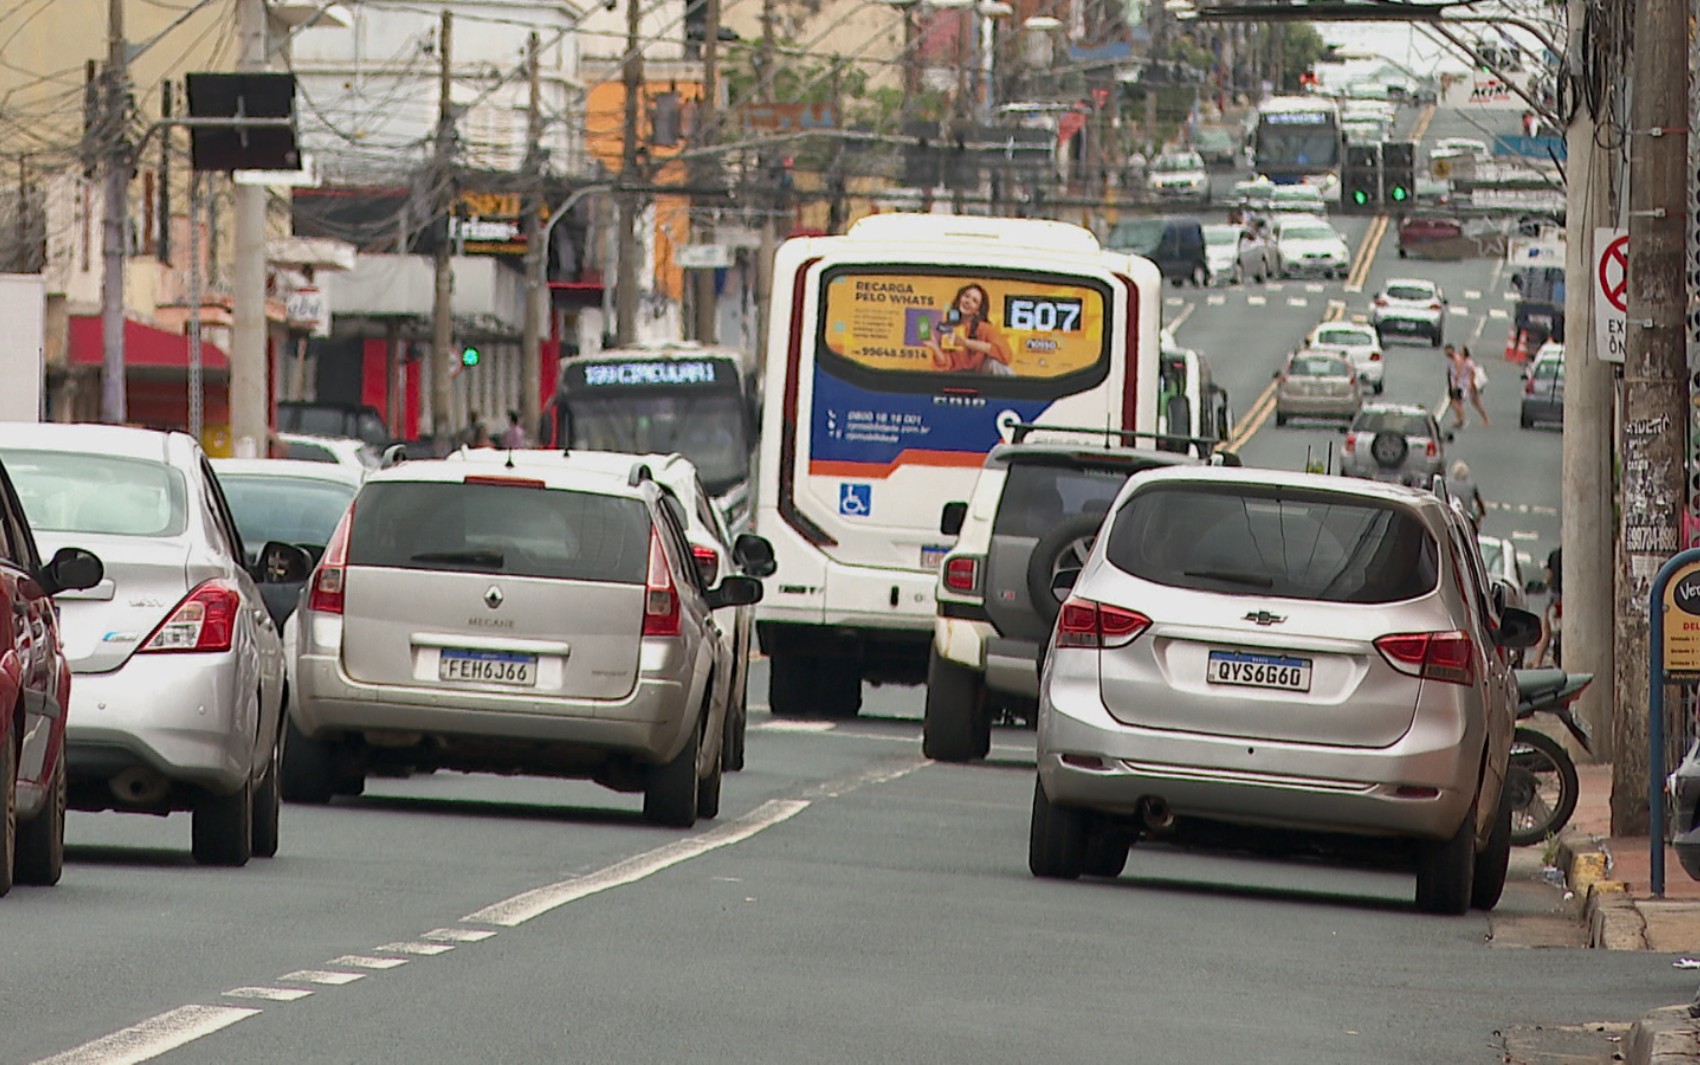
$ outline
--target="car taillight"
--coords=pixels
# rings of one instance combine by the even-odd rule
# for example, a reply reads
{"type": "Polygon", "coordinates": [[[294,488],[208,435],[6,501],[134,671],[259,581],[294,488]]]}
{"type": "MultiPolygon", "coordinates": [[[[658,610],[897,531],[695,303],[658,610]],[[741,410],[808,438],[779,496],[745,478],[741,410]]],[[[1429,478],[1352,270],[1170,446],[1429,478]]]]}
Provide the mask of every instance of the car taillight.
{"type": "Polygon", "coordinates": [[[1056,646],[1095,649],[1117,648],[1130,643],[1151,625],[1150,619],[1143,614],[1077,597],[1069,597],[1059,611],[1056,633],[1056,646]]]}
{"type": "Polygon", "coordinates": [[[1438,456],[1438,443],[1431,439],[1426,441],[1425,452],[1426,456],[1432,458],[1438,456]]]}
{"type": "Polygon", "coordinates": [[[1428,308],[1433,311],[1438,311],[1442,309],[1441,303],[1432,301],[1428,308]]]}
{"type": "Polygon", "coordinates": [[[214,579],[197,586],[153,632],[139,650],[144,653],[197,652],[221,652],[230,650],[233,644],[234,632],[241,607],[240,593],[232,583],[214,579]]]}
{"type": "Polygon", "coordinates": [[[1525,395],[1533,395],[1535,392],[1535,380],[1532,374],[1525,380],[1525,395]]]}
{"type": "Polygon", "coordinates": [[[1386,297],[1377,295],[1374,300],[1375,307],[1387,307],[1389,302],[1386,297]]]}
{"type": "Polygon", "coordinates": [[[1346,454],[1352,454],[1356,446],[1359,434],[1356,432],[1348,432],[1345,438],[1342,451],[1346,454]]]}
{"type": "Polygon", "coordinates": [[[978,590],[979,567],[980,559],[974,556],[955,556],[946,561],[944,573],[944,584],[950,590],[959,592],[972,593],[978,590]]]}
{"type": "Polygon", "coordinates": [[[711,548],[703,545],[692,545],[692,552],[693,559],[705,585],[713,585],[717,579],[719,560],[717,553],[711,548]]]}
{"type": "Polygon", "coordinates": [[[672,576],[658,532],[652,528],[650,550],[644,602],[643,636],[679,636],[681,615],[679,598],[675,589],[672,576]]]}
{"type": "Polygon", "coordinates": [[[1378,351],[1372,350],[1369,357],[1371,362],[1379,362],[1382,358],[1382,352],[1378,351]]]}
{"type": "Polygon", "coordinates": [[[1399,634],[1383,636],[1375,641],[1375,645],[1393,667],[1401,672],[1426,679],[1471,686],[1475,679],[1475,657],[1473,641],[1469,635],[1461,631],[1399,634]]]}
{"type": "Polygon", "coordinates": [[[346,557],[354,508],[352,503],[336,527],[317,568],[310,578],[308,609],[315,612],[341,615],[344,611],[344,588],[346,557]]]}

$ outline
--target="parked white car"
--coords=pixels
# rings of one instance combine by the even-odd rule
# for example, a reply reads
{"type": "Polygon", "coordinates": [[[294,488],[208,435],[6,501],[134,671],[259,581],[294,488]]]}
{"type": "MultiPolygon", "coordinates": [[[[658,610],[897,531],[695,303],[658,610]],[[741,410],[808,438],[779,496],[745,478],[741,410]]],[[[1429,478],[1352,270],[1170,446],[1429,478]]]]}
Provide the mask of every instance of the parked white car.
{"type": "Polygon", "coordinates": [[[1344,355],[1358,373],[1360,381],[1378,395],[1384,391],[1384,352],[1375,329],[1369,326],[1350,322],[1324,322],[1312,330],[1304,343],[1308,349],[1335,352],[1344,355]]]}

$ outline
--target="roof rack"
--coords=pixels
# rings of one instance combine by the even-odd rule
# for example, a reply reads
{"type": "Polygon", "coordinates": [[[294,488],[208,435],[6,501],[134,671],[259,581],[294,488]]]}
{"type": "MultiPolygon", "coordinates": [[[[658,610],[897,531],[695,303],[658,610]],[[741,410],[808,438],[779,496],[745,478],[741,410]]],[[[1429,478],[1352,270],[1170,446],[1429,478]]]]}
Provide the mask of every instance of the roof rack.
{"type": "Polygon", "coordinates": [[[1017,422],[1010,426],[1012,443],[1021,444],[1034,432],[1049,432],[1091,435],[1130,441],[1150,440],[1159,444],[1180,444],[1197,449],[1201,457],[1221,456],[1221,466],[1241,466],[1237,453],[1220,447],[1223,442],[1215,439],[1185,435],[1161,433],[1152,431],[1026,423],[1017,422]]]}

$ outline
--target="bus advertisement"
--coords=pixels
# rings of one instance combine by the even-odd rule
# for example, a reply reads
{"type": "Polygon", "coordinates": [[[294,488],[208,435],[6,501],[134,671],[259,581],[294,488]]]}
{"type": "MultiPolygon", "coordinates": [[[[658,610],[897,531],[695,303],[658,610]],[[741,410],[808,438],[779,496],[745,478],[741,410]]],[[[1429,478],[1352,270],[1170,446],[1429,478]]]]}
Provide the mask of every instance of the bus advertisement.
{"type": "Polygon", "coordinates": [[[1338,103],[1323,97],[1273,97],[1259,104],[1253,147],[1253,170],[1278,184],[1295,184],[1309,177],[1338,174],[1341,158],[1343,133],[1338,103]]]}
{"type": "Polygon", "coordinates": [[[951,545],[939,529],[942,504],[968,498],[987,452],[1022,423],[1156,430],[1159,274],[1147,259],[1105,251],[1088,231],[1064,223],[890,213],[863,219],[845,236],[788,240],[777,254],[765,371],[765,426],[758,465],[756,529],[774,543],[779,567],[757,612],[758,634],[770,661],[769,707],[780,716],[853,716],[859,708],[862,682],[923,682],[933,626],[938,561],[951,545]]]}

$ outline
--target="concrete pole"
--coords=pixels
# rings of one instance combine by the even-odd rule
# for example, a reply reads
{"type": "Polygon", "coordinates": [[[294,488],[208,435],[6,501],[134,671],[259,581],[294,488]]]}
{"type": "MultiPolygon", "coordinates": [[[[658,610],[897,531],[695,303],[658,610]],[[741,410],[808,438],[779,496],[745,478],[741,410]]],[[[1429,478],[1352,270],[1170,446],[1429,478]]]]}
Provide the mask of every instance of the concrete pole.
{"type": "Polygon", "coordinates": [[[433,436],[440,445],[449,443],[453,427],[453,403],[451,367],[454,358],[452,301],[453,287],[452,257],[454,246],[454,117],[452,99],[452,13],[445,9],[441,14],[438,45],[440,65],[439,80],[439,108],[432,179],[436,213],[443,219],[443,228],[434,259],[433,341],[429,375],[429,403],[421,418],[421,433],[433,436]]]}
{"type": "Polygon", "coordinates": [[[188,220],[189,286],[188,353],[188,429],[191,436],[200,441],[204,427],[204,399],[202,317],[204,296],[200,241],[198,229],[201,215],[203,175],[196,172],[190,174],[188,194],[188,220]]]}
{"type": "MultiPolygon", "coordinates": [[[[266,187],[238,184],[234,188],[234,204],[232,284],[232,349],[230,353],[229,396],[232,452],[238,456],[265,456],[268,452],[269,403],[267,387],[269,354],[267,348],[266,288],[266,187]]],[[[257,72],[267,69],[266,0],[238,0],[238,71],[257,72]]]]}
{"type": "Polygon", "coordinates": [[[127,419],[126,366],[124,335],[124,290],[126,247],[127,197],[131,154],[126,136],[127,54],[123,22],[123,0],[108,0],[109,44],[99,135],[105,162],[103,238],[102,320],[103,362],[101,394],[101,420],[107,423],[124,423],[127,419]]]}
{"type": "MultiPolygon", "coordinates": [[[[1649,646],[1647,603],[1653,575],[1681,545],[1681,518],[1685,503],[1687,406],[1685,224],[1686,217],[1687,93],[1672,88],[1687,85],[1686,0],[1639,0],[1635,5],[1630,120],[1625,134],[1630,173],[1628,295],[1622,451],[1623,545],[1630,571],[1618,599],[1620,660],[1638,665],[1660,650],[1649,646]]],[[[1613,723],[1612,835],[1642,835],[1648,830],[1648,749],[1646,672],[1638,668],[1624,671],[1613,723]]]]}
{"type": "MultiPolygon", "coordinates": [[[[1565,288],[1566,385],[1564,403],[1562,511],[1563,581],[1565,590],[1564,657],[1567,668],[1591,673],[1598,679],[1581,698],[1580,711],[1594,739],[1594,754],[1604,762],[1612,759],[1614,629],[1614,542],[1611,469],[1614,396],[1613,367],[1594,350],[1592,261],[1593,228],[1616,216],[1609,202],[1611,155],[1599,145],[1598,128],[1607,115],[1593,116],[1579,106],[1567,130],[1566,276],[1578,280],[1565,288]]],[[[1569,0],[1571,75],[1581,75],[1586,0],[1569,0]]]]}
{"type": "Polygon", "coordinates": [[[528,40],[529,106],[528,121],[528,144],[525,157],[526,191],[522,208],[525,242],[524,276],[526,280],[518,404],[522,425],[528,433],[536,431],[541,409],[541,351],[542,321],[550,302],[546,297],[547,250],[543,243],[541,218],[543,195],[541,84],[539,34],[532,32],[528,40]]]}
{"type": "MultiPolygon", "coordinates": [[[[772,266],[778,243],[775,214],[779,206],[779,189],[771,186],[765,199],[767,210],[763,211],[757,260],[755,265],[756,345],[758,364],[765,368],[765,359],[771,301],[772,266]]],[[[772,88],[774,73],[777,14],[774,0],[763,0],[761,17],[762,35],[759,55],[762,73],[760,93],[763,102],[773,102],[772,88]]],[[[767,153],[758,151],[760,182],[770,182],[767,153]]]]}
{"type": "MultiPolygon", "coordinates": [[[[698,128],[701,132],[699,142],[704,148],[713,142],[716,128],[719,85],[718,54],[718,41],[720,30],[720,0],[705,0],[705,37],[702,48],[703,64],[702,96],[698,104],[698,128]]],[[[703,269],[691,273],[694,285],[695,338],[703,344],[714,344],[717,340],[718,311],[715,293],[715,271],[703,269]]],[[[698,219],[694,219],[698,241],[707,245],[714,242],[714,226],[705,208],[698,206],[698,219]]],[[[699,175],[719,174],[721,167],[705,164],[700,168],[699,175]]]]}
{"type": "Polygon", "coordinates": [[[624,61],[624,104],[623,149],[620,183],[626,187],[618,196],[620,221],[616,289],[616,343],[622,347],[632,344],[636,337],[636,322],[640,277],[638,215],[642,208],[642,195],[629,189],[639,182],[639,101],[643,80],[640,34],[641,0],[627,0],[627,37],[624,61]]]}

